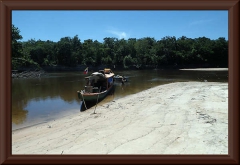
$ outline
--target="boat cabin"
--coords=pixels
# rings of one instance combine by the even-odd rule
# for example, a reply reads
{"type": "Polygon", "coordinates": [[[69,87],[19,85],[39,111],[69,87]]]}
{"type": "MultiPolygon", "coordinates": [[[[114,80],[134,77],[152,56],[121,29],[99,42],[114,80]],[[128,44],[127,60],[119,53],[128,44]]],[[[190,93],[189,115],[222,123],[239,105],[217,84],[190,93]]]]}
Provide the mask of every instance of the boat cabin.
{"type": "Polygon", "coordinates": [[[105,70],[100,70],[97,72],[92,73],[90,76],[86,77],[85,78],[86,82],[85,91],[87,93],[96,93],[107,90],[113,83],[113,79],[114,73],[110,70],[112,69],[103,69],[105,70]]]}

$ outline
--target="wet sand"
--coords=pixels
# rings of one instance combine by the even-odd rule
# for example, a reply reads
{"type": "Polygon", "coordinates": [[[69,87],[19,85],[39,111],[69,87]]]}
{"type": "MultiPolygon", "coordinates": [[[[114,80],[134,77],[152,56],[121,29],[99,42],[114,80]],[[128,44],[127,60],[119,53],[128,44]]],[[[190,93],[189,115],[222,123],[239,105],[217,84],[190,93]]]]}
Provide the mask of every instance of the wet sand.
{"type": "Polygon", "coordinates": [[[55,154],[59,155],[63,154],[228,154],[228,83],[208,82],[178,82],[158,86],[138,93],[97,106],[96,110],[96,114],[93,114],[95,107],[76,114],[38,125],[18,130],[12,131],[12,154],[55,154]]]}

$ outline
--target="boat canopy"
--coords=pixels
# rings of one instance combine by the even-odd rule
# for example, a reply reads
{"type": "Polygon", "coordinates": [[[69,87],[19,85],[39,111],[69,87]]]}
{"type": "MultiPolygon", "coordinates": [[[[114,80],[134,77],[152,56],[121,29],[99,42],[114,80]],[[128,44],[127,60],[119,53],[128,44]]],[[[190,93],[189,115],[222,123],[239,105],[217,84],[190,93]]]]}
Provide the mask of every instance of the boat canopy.
{"type": "Polygon", "coordinates": [[[95,80],[96,83],[98,80],[104,80],[107,78],[101,73],[95,72],[93,73],[89,76],[84,78],[91,80],[89,81],[95,80]]]}
{"type": "Polygon", "coordinates": [[[102,80],[107,79],[114,76],[114,74],[111,69],[103,69],[105,70],[101,70],[98,72],[94,72],[89,76],[84,78],[91,80],[90,81],[94,79],[96,83],[98,80],[102,80]]]}
{"type": "Polygon", "coordinates": [[[90,75],[92,76],[97,76],[104,77],[104,74],[103,74],[99,72],[95,72],[90,75]]]}
{"type": "Polygon", "coordinates": [[[105,68],[104,71],[105,74],[113,73],[111,69],[105,68]]]}

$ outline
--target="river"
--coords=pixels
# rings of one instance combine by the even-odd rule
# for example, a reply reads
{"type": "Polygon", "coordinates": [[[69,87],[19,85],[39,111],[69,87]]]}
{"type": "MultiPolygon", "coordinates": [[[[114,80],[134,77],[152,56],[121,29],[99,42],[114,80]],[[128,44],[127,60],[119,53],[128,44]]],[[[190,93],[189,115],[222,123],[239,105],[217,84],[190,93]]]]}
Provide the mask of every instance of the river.
{"type": "MultiPolygon", "coordinates": [[[[43,76],[39,78],[27,79],[12,79],[12,130],[26,127],[45,122],[72,114],[83,113],[85,112],[80,112],[80,108],[81,100],[78,100],[77,91],[83,89],[85,82],[83,72],[50,72],[52,73],[47,73],[43,76]]],[[[136,70],[132,71],[114,71],[115,75],[124,75],[130,80],[123,85],[120,83],[115,82],[115,88],[114,93],[99,103],[100,105],[113,100],[121,98],[127,95],[133,94],[159,85],[175,82],[197,81],[202,82],[206,81],[213,82],[228,82],[228,71],[196,71],[174,70],[136,70]]]]}

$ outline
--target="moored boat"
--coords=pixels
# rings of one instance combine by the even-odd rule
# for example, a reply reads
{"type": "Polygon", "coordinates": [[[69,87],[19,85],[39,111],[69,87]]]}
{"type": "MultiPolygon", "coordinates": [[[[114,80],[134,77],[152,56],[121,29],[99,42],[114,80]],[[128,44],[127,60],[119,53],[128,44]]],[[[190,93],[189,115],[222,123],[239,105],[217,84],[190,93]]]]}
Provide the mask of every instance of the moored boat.
{"type": "Polygon", "coordinates": [[[103,69],[105,70],[100,70],[97,72],[92,73],[90,76],[86,77],[85,76],[86,84],[84,90],[78,91],[77,90],[78,96],[78,98],[84,101],[85,102],[96,102],[101,100],[105,98],[113,88],[114,84],[114,79],[113,81],[114,74],[111,69],[103,69]]]}
{"type": "Polygon", "coordinates": [[[123,76],[119,75],[115,75],[117,76],[114,76],[114,80],[120,82],[127,82],[128,81],[128,77],[123,76]]]}

